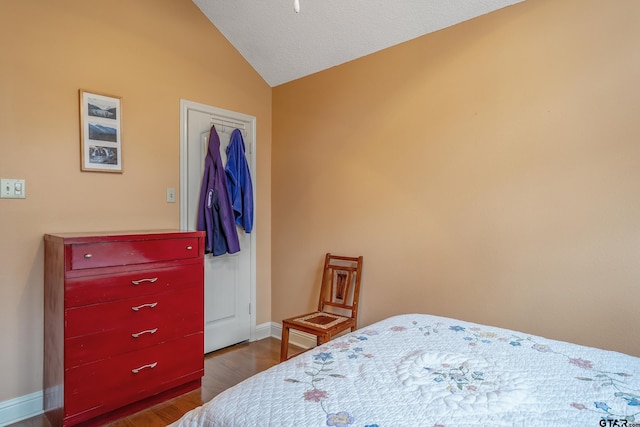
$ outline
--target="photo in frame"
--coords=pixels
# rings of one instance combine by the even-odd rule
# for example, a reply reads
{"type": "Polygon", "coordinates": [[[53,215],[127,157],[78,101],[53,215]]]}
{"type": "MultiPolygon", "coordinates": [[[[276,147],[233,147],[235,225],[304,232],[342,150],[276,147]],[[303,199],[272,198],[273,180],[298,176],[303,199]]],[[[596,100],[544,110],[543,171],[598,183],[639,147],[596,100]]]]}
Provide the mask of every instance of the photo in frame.
{"type": "Polygon", "coordinates": [[[117,97],[81,90],[79,91],[80,105],[81,149],[81,171],[110,172],[123,173],[122,140],[121,125],[122,119],[121,98],[117,97]]]}

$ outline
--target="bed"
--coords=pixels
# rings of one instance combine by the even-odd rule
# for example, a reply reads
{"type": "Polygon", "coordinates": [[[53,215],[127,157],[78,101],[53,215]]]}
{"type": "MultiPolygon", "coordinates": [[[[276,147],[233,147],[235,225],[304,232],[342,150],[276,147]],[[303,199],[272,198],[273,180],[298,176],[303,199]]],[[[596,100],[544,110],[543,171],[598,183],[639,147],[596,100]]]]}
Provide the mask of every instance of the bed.
{"type": "Polygon", "coordinates": [[[408,314],[391,317],[333,340],[256,375],[225,391],[206,404],[185,414],[173,427],[325,426],[354,427],[424,426],[429,427],[502,426],[640,426],[640,357],[552,340],[504,329],[424,314],[408,314]]]}

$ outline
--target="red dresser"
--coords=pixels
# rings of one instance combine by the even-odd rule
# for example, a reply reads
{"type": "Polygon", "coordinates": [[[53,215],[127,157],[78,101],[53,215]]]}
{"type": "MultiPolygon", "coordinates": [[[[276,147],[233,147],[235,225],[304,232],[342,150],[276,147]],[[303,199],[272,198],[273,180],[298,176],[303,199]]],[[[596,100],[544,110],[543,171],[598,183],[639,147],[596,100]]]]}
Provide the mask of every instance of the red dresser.
{"type": "Polygon", "coordinates": [[[204,370],[204,267],[204,232],[149,231],[145,232],[45,234],[44,345],[44,410],[52,426],[99,425],[199,387],[204,370]]]}

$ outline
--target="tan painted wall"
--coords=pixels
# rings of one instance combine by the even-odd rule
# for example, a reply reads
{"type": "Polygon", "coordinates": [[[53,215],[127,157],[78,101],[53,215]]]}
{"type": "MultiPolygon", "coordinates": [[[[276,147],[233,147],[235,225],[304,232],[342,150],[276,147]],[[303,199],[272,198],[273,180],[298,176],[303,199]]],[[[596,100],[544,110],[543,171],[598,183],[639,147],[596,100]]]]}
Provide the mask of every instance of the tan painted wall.
{"type": "Polygon", "coordinates": [[[313,307],[323,252],[363,255],[362,326],[397,313],[424,312],[521,330],[530,333],[640,355],[639,304],[640,260],[640,30],[640,2],[624,0],[531,0],[273,89],[272,314],[274,322],[313,307]]]}
{"type": "Polygon", "coordinates": [[[43,234],[49,232],[169,228],[179,228],[179,204],[165,203],[165,187],[179,188],[180,98],[257,116],[257,284],[258,292],[257,323],[270,322],[270,203],[271,89],[190,0],[118,0],[109,2],[20,0],[0,2],[0,177],[26,179],[27,196],[25,200],[0,199],[0,340],[4,349],[0,354],[0,401],[42,390],[42,328],[43,234]],[[79,166],[78,92],[79,88],[122,96],[124,174],[82,173],[79,166]]]}

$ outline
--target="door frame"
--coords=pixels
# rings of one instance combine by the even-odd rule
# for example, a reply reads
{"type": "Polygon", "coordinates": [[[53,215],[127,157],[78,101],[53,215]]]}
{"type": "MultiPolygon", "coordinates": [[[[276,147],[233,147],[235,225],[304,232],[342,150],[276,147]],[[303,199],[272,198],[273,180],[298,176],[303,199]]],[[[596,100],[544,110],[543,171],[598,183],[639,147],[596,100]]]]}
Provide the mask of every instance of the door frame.
{"type": "Polygon", "coordinates": [[[257,198],[256,159],[257,154],[256,143],[256,117],[250,115],[207,105],[187,100],[180,99],[180,220],[180,229],[186,232],[188,223],[186,218],[187,206],[187,199],[181,196],[188,193],[188,163],[187,154],[188,132],[188,111],[193,110],[211,115],[212,119],[221,121],[228,120],[232,123],[242,123],[248,126],[251,137],[247,149],[251,155],[249,157],[249,166],[252,174],[254,216],[254,224],[252,230],[249,234],[251,244],[250,263],[250,341],[256,341],[256,251],[257,213],[256,202],[257,198]]]}

